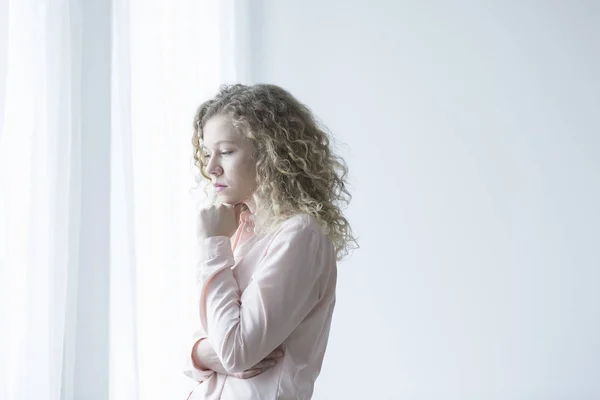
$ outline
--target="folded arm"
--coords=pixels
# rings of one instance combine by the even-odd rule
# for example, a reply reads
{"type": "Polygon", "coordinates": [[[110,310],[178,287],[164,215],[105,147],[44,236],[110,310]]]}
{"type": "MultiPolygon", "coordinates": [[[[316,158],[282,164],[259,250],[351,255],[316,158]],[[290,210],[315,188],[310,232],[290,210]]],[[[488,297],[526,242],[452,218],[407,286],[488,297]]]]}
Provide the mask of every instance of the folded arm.
{"type": "MultiPolygon", "coordinates": [[[[219,372],[209,367],[207,369],[202,361],[200,364],[196,353],[199,351],[198,344],[206,341],[206,334],[202,329],[198,329],[194,333],[190,341],[184,345],[183,354],[183,372],[185,375],[198,382],[202,382],[208,379],[214,372],[219,372]]],[[[205,357],[202,355],[203,362],[205,357]]]]}
{"type": "Polygon", "coordinates": [[[206,338],[202,338],[195,343],[192,349],[192,360],[195,367],[200,370],[207,371],[212,371],[224,374],[226,372],[216,353],[206,338]]]}
{"type": "Polygon", "coordinates": [[[200,262],[200,317],[215,352],[225,370],[230,373],[241,372],[256,364],[279,346],[302,321],[320,300],[321,288],[320,282],[329,263],[324,262],[324,255],[331,251],[330,243],[322,232],[312,225],[297,220],[292,223],[288,220],[282,224],[256,270],[248,287],[241,294],[231,268],[234,262],[229,238],[220,236],[203,239],[199,244],[202,256],[200,262]]]}

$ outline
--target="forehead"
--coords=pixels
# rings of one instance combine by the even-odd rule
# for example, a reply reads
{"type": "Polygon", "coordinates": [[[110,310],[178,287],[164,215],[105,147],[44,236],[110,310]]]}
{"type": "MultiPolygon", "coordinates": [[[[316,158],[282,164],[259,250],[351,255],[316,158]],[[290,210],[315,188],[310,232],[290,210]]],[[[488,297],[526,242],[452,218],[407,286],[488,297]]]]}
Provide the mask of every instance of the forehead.
{"type": "Polygon", "coordinates": [[[219,142],[224,141],[232,142],[241,144],[243,138],[233,125],[229,116],[223,115],[215,115],[206,122],[203,129],[203,145],[206,147],[212,147],[219,142]]]}

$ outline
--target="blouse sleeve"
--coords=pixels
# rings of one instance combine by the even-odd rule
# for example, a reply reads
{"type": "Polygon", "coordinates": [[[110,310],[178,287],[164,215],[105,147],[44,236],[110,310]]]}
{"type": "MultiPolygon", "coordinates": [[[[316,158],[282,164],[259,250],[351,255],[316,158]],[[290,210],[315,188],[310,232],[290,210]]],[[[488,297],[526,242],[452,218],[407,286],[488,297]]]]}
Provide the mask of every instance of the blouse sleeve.
{"type": "Polygon", "coordinates": [[[185,343],[183,350],[183,357],[182,364],[183,368],[183,373],[190,378],[200,383],[208,379],[215,371],[210,370],[206,370],[198,369],[194,364],[192,358],[192,351],[195,344],[200,340],[205,340],[207,337],[202,329],[197,329],[194,333],[188,342],[185,343]]]}
{"type": "Polygon", "coordinates": [[[200,297],[200,318],[211,344],[226,370],[231,373],[245,371],[260,361],[281,344],[309,313],[320,300],[321,292],[329,276],[331,251],[329,239],[315,226],[304,223],[291,224],[286,221],[274,237],[256,270],[248,287],[241,293],[231,270],[234,260],[229,239],[225,237],[212,237],[204,239],[199,243],[201,257],[199,265],[200,297]]]}

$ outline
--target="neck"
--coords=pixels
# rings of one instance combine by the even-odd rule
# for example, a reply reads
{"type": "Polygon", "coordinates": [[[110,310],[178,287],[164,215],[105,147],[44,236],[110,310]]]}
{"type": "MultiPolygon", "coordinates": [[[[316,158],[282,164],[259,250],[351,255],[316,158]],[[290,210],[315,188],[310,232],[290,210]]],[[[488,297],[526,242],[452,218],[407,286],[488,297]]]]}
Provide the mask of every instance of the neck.
{"type": "Polygon", "coordinates": [[[249,199],[246,201],[244,201],[244,204],[248,207],[250,212],[254,214],[256,209],[256,204],[254,199],[249,199]]]}

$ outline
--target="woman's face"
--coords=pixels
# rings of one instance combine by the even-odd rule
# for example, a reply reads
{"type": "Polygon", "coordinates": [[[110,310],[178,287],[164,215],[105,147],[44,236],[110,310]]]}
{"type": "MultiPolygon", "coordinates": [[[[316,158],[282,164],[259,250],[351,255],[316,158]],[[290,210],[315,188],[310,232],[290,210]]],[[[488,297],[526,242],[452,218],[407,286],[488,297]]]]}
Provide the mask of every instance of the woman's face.
{"type": "Polygon", "coordinates": [[[234,205],[251,202],[251,197],[256,188],[256,164],[252,156],[253,152],[252,143],[241,133],[237,131],[233,125],[229,116],[223,115],[215,115],[206,122],[203,131],[203,147],[204,161],[206,174],[210,177],[215,190],[222,202],[234,205]]]}

